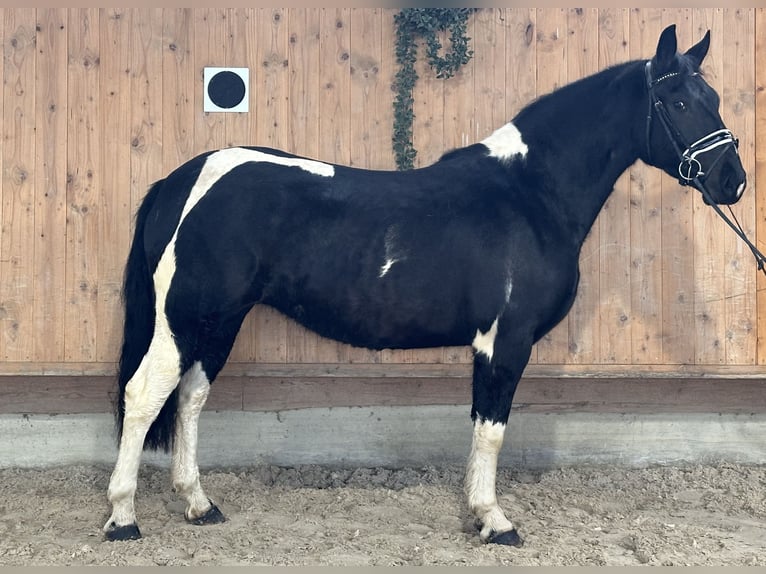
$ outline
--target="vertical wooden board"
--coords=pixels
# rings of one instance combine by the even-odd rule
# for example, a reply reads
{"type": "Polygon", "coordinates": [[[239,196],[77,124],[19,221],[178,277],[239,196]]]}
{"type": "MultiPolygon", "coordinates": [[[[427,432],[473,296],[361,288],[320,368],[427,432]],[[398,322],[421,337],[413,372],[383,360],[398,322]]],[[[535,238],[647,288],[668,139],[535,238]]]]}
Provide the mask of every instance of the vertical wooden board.
{"type": "Polygon", "coordinates": [[[350,160],[350,119],[348,113],[350,90],[350,44],[349,9],[337,8],[323,8],[320,13],[321,18],[319,55],[320,85],[320,140],[319,151],[322,160],[334,163],[348,164],[350,160]]]}
{"type": "Polygon", "coordinates": [[[34,318],[33,314],[35,229],[34,225],[35,139],[36,120],[35,49],[36,21],[34,9],[14,9],[4,11],[3,127],[2,164],[2,227],[0,240],[0,356],[7,361],[29,361],[34,351],[34,318]]]}
{"type": "Polygon", "coordinates": [[[100,116],[100,37],[99,14],[98,9],[71,9],[68,14],[69,43],[68,52],[68,85],[69,119],[67,127],[67,233],[66,318],[65,357],[67,361],[94,361],[96,357],[98,312],[97,295],[99,223],[99,194],[102,186],[100,116]]]}
{"type": "MultiPolygon", "coordinates": [[[[695,355],[694,320],[694,259],[693,194],[698,193],[691,188],[680,186],[674,178],[663,173],[662,178],[662,233],[663,315],[663,364],[693,364],[695,355]]],[[[687,9],[663,9],[663,27],[675,23],[679,49],[683,50],[692,45],[691,11],[687,9]]]]}
{"type": "MultiPolygon", "coordinates": [[[[350,96],[350,10],[346,8],[323,8],[319,10],[318,81],[319,94],[318,103],[319,131],[320,136],[317,151],[318,159],[332,163],[348,164],[350,160],[350,121],[348,111],[350,96]]],[[[312,340],[315,344],[313,351],[316,362],[347,362],[350,347],[321,337],[312,340]]]]}
{"type": "MultiPolygon", "coordinates": [[[[506,115],[508,119],[512,119],[527,105],[533,101],[537,94],[537,44],[536,37],[537,15],[536,8],[509,8],[505,10],[506,32],[506,115]]],[[[538,348],[536,344],[531,351],[529,364],[537,364],[538,348]]]]}
{"type": "MultiPolygon", "coordinates": [[[[257,63],[257,42],[258,38],[256,10],[251,8],[229,8],[227,12],[225,34],[224,64],[229,67],[242,67],[249,68],[250,77],[249,112],[245,113],[224,113],[225,139],[224,145],[228,147],[244,145],[259,145],[256,139],[256,119],[258,110],[254,104],[254,86],[260,69],[257,63]]],[[[287,99],[289,94],[285,93],[283,97],[287,99]]]]}
{"type": "MultiPolygon", "coordinates": [[[[444,151],[443,146],[444,107],[443,96],[444,81],[435,78],[423,57],[423,48],[418,41],[418,57],[415,64],[415,68],[418,78],[413,90],[413,145],[417,151],[414,163],[415,167],[420,167],[436,161],[444,151]]],[[[389,55],[392,68],[391,73],[391,85],[393,90],[395,76],[399,68],[395,54],[396,31],[394,17],[399,10],[388,9],[383,13],[384,27],[383,39],[389,34],[389,55]]],[[[412,363],[417,351],[396,349],[386,349],[380,352],[381,362],[393,364],[412,363]]],[[[393,119],[393,104],[396,93],[391,90],[388,105],[391,109],[388,115],[388,136],[387,147],[391,149],[392,169],[396,169],[395,156],[392,149],[393,119]]]]}
{"type": "Polygon", "coordinates": [[[525,8],[510,8],[505,11],[504,18],[506,25],[506,57],[505,61],[506,75],[506,108],[505,112],[506,118],[511,119],[523,108],[533,101],[537,94],[537,48],[536,35],[537,17],[535,9],[525,8]]]}
{"type": "Polygon", "coordinates": [[[378,169],[395,170],[396,166],[392,143],[394,87],[393,89],[396,70],[395,47],[394,15],[395,11],[391,9],[381,9],[381,38],[380,69],[378,73],[378,88],[379,92],[377,114],[380,122],[377,143],[372,151],[371,165],[378,169]]]}
{"type": "MultiPolygon", "coordinates": [[[[288,129],[286,147],[290,152],[309,157],[320,159],[319,133],[320,99],[319,88],[321,73],[319,62],[320,46],[321,9],[315,8],[298,9],[293,7],[288,13],[288,129]]],[[[286,329],[287,362],[292,363],[311,363],[323,361],[328,343],[316,334],[305,329],[293,321],[288,321],[286,329]]]]}
{"type": "MultiPolygon", "coordinates": [[[[413,90],[413,145],[417,153],[414,162],[415,167],[423,167],[431,164],[438,160],[447,149],[444,139],[445,116],[444,99],[445,83],[453,80],[438,79],[426,60],[425,49],[422,39],[418,39],[418,56],[415,64],[415,68],[418,78],[413,90]]],[[[395,30],[390,30],[395,39],[395,30]]],[[[394,98],[396,94],[392,93],[390,97],[394,98]]],[[[393,117],[390,124],[393,128],[393,117]]],[[[396,71],[400,66],[396,64],[396,71]]],[[[390,105],[393,106],[393,100],[390,105]]]]}
{"type": "MultiPolygon", "coordinates": [[[[378,169],[382,166],[376,164],[377,158],[381,155],[378,150],[382,144],[390,148],[390,143],[385,141],[390,135],[390,125],[382,122],[379,113],[385,102],[390,108],[390,90],[384,90],[382,84],[382,10],[378,8],[351,8],[349,19],[350,25],[350,137],[350,165],[367,169],[378,169]]],[[[361,348],[350,348],[348,362],[365,363],[375,363],[381,360],[381,353],[361,348]]]]}
{"type": "MultiPolygon", "coordinates": [[[[387,95],[379,89],[379,76],[381,67],[382,25],[381,8],[350,8],[350,104],[348,112],[350,116],[350,165],[361,168],[373,169],[378,166],[372,166],[372,158],[376,148],[380,146],[381,140],[378,136],[381,129],[381,123],[377,113],[380,107],[380,100],[387,95]]],[[[390,126],[385,126],[386,133],[390,131],[390,126]]]]}
{"type": "MultiPolygon", "coordinates": [[[[723,71],[724,94],[721,113],[726,124],[740,139],[739,152],[746,171],[751,174],[754,169],[755,125],[754,121],[755,101],[754,10],[745,8],[724,8],[724,60],[726,64],[723,71]]],[[[726,256],[725,289],[724,293],[726,320],[726,363],[731,364],[754,364],[756,352],[756,302],[755,298],[756,280],[756,265],[748,248],[742,241],[719,223],[723,235],[726,256]]],[[[755,233],[755,202],[753,193],[747,193],[732,209],[747,235],[751,238],[755,233]]]]}
{"type": "Polygon", "coordinates": [[[197,84],[192,53],[193,39],[193,25],[192,10],[187,8],[181,9],[164,8],[163,13],[162,91],[163,102],[162,111],[162,150],[163,172],[167,174],[192,157],[195,146],[194,140],[195,106],[194,88],[197,84]]]}
{"type": "MultiPolygon", "coordinates": [[[[475,69],[476,61],[472,58],[467,64],[462,66],[453,77],[444,81],[444,123],[442,152],[476,143],[476,122],[474,104],[475,69]]],[[[475,38],[476,17],[473,15],[468,18],[466,25],[466,35],[471,38],[475,38]]],[[[443,44],[447,42],[446,36],[442,41],[443,44]]],[[[434,74],[430,70],[426,73],[434,74]]]]}
{"type": "MultiPolygon", "coordinates": [[[[284,147],[289,139],[288,133],[289,127],[287,98],[289,93],[289,64],[288,59],[289,31],[284,8],[259,8],[257,19],[257,57],[255,61],[258,71],[258,78],[254,100],[258,115],[255,130],[255,136],[260,145],[278,148],[284,147]]],[[[256,346],[255,357],[256,361],[266,363],[284,363],[287,359],[287,318],[271,308],[259,306],[252,313],[256,332],[255,337],[256,346]]]]}
{"type": "MultiPolygon", "coordinates": [[[[694,214],[694,267],[695,353],[695,364],[720,364],[726,361],[726,335],[724,293],[725,271],[725,249],[723,224],[713,210],[703,202],[700,194],[694,194],[693,200],[694,214]]],[[[719,94],[723,94],[723,75],[725,66],[724,51],[723,9],[695,9],[692,16],[695,41],[702,38],[707,30],[711,31],[711,46],[702,68],[706,80],[719,94]]]]}
{"type": "MultiPolygon", "coordinates": [[[[761,187],[766,186],[766,8],[756,8],[755,13],[755,94],[756,98],[755,105],[755,156],[756,163],[754,172],[749,174],[749,190],[745,193],[751,193],[755,195],[757,219],[756,228],[757,247],[761,250],[766,250],[766,189],[758,189],[757,184],[761,187]]],[[[766,365],[766,278],[758,272],[757,277],[757,365],[766,365]]]]}
{"type": "MultiPolygon", "coordinates": [[[[632,353],[631,360],[632,364],[660,364],[663,357],[663,324],[662,226],[662,179],[660,171],[638,160],[630,169],[630,232],[632,353]]],[[[630,17],[630,59],[649,59],[653,57],[662,28],[662,10],[654,8],[633,8],[630,17]]]]}
{"type": "MultiPolygon", "coordinates": [[[[250,75],[249,113],[223,113],[225,143],[227,147],[242,145],[261,145],[256,139],[256,129],[258,110],[255,104],[255,95],[258,90],[258,79],[261,69],[258,63],[258,10],[253,8],[227,8],[224,65],[232,67],[248,67],[250,75]]],[[[257,328],[256,319],[257,310],[253,310],[246,317],[238,334],[230,354],[229,362],[251,362],[255,360],[257,328]]]]}
{"type": "Polygon", "coordinates": [[[97,328],[96,359],[101,362],[111,362],[116,360],[122,338],[121,287],[124,264],[127,258],[130,229],[130,126],[128,101],[130,96],[129,57],[130,33],[132,26],[131,10],[120,8],[101,8],[100,13],[101,56],[100,60],[101,164],[101,187],[98,194],[99,215],[98,238],[97,328]]]}
{"type": "MultiPolygon", "coordinates": [[[[629,364],[631,359],[632,340],[631,331],[631,303],[630,228],[630,179],[628,173],[624,173],[616,182],[612,193],[607,200],[598,219],[600,247],[600,301],[598,306],[600,329],[600,347],[599,358],[601,363],[629,364]]],[[[628,8],[600,9],[599,18],[599,68],[603,69],[629,60],[629,48],[630,22],[628,8]]]]}
{"type": "Polygon", "coordinates": [[[225,143],[225,132],[224,119],[228,112],[203,112],[203,106],[204,88],[203,73],[205,67],[220,67],[225,66],[226,26],[226,10],[221,8],[195,8],[192,13],[193,25],[193,49],[192,53],[193,67],[193,101],[194,133],[192,155],[222,148],[225,143]]]}
{"type": "Polygon", "coordinates": [[[130,178],[131,182],[129,219],[132,235],[135,214],[150,185],[166,175],[162,163],[162,113],[163,93],[162,76],[163,28],[163,10],[158,8],[149,9],[141,8],[132,11],[133,24],[130,30],[130,47],[129,64],[130,94],[128,103],[130,123],[130,178]]]}
{"type": "MultiPolygon", "coordinates": [[[[567,45],[568,35],[568,8],[539,8],[536,15],[537,27],[536,35],[537,49],[537,95],[541,96],[561,87],[568,83],[568,67],[562,64],[568,60],[568,49],[567,45]]],[[[537,343],[537,362],[543,364],[563,364],[568,360],[569,328],[568,322],[564,320],[537,343]]]]}
{"type": "Polygon", "coordinates": [[[38,9],[37,21],[39,29],[36,44],[37,48],[35,100],[37,117],[35,155],[35,233],[33,310],[34,314],[34,347],[33,362],[63,362],[64,358],[66,255],[66,146],[68,105],[67,92],[67,11],[63,9],[38,9]]]}
{"type": "Polygon", "coordinates": [[[322,75],[320,68],[320,47],[321,9],[315,8],[290,9],[288,20],[289,34],[288,56],[289,90],[288,112],[289,124],[287,148],[290,152],[309,157],[320,159],[320,134],[319,127],[320,105],[320,83],[322,75]]]}
{"type": "MultiPolygon", "coordinates": [[[[576,298],[567,318],[568,326],[568,338],[566,363],[595,364],[599,359],[600,335],[599,323],[600,295],[599,275],[600,263],[600,227],[597,220],[582,246],[579,264],[581,276],[576,298]]],[[[568,80],[571,82],[595,73],[599,70],[599,43],[600,31],[598,10],[594,8],[573,8],[568,11],[567,65],[568,80]]]]}
{"type": "Polygon", "coordinates": [[[475,73],[474,88],[474,130],[471,143],[482,140],[508,121],[506,114],[506,69],[505,65],[506,51],[506,38],[504,22],[505,10],[500,8],[480,8],[473,14],[474,26],[472,41],[474,69],[480,72],[475,73]]]}

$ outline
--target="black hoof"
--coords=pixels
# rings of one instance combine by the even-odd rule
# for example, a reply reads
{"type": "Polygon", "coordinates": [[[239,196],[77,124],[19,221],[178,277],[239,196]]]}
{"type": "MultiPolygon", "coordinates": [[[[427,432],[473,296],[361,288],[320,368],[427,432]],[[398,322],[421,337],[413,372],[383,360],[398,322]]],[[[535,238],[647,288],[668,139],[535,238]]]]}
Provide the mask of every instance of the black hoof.
{"type": "Polygon", "coordinates": [[[211,502],[212,506],[206,513],[195,519],[189,520],[187,517],[187,521],[191,524],[196,525],[205,525],[222,523],[226,521],[225,517],[215,504],[211,502]]]}
{"type": "Polygon", "coordinates": [[[487,543],[499,544],[504,545],[520,547],[523,545],[523,540],[519,535],[516,529],[514,529],[500,533],[492,533],[488,539],[487,543]]]}
{"type": "Polygon", "coordinates": [[[105,534],[106,539],[109,541],[136,540],[141,538],[141,533],[136,523],[123,526],[118,526],[113,522],[105,534]]]}

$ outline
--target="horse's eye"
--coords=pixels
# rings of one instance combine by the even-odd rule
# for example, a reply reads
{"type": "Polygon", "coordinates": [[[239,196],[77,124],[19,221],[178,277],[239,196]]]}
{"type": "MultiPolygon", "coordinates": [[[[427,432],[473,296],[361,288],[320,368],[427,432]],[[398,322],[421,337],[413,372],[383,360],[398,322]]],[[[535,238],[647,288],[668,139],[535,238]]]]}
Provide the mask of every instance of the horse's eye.
{"type": "Polygon", "coordinates": [[[685,103],[682,101],[675,101],[673,105],[677,110],[682,111],[686,111],[687,108],[685,103]]]}

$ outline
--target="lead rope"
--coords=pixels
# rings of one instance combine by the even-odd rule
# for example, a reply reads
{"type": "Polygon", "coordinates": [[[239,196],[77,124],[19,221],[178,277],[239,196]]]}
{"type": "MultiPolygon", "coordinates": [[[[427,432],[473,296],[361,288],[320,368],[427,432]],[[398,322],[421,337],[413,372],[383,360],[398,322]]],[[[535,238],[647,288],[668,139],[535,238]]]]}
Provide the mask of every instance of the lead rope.
{"type": "Polygon", "coordinates": [[[766,258],[748,238],[730,206],[727,207],[734,221],[733,223],[715,202],[710,195],[703,183],[697,178],[693,181],[698,187],[706,198],[709,204],[734,232],[738,235],[751,251],[757,263],[757,268],[766,275],[766,258]]]}

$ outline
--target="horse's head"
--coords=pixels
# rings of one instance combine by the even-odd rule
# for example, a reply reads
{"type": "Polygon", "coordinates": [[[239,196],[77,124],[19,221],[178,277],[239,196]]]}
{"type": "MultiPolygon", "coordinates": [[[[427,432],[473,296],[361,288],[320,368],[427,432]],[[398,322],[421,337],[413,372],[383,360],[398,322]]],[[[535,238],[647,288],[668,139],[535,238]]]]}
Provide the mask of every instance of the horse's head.
{"type": "Polygon", "coordinates": [[[700,190],[706,203],[731,204],[739,200],[746,186],[746,175],[737,150],[738,141],[724,124],[718,111],[720,99],[717,93],[706,83],[701,74],[700,65],[707,53],[710,41],[709,30],[700,42],[683,54],[678,53],[675,26],[670,26],[663,31],[659,40],[656,54],[646,65],[645,71],[649,100],[649,109],[646,131],[646,161],[676,178],[683,184],[690,184],[700,190]]]}

